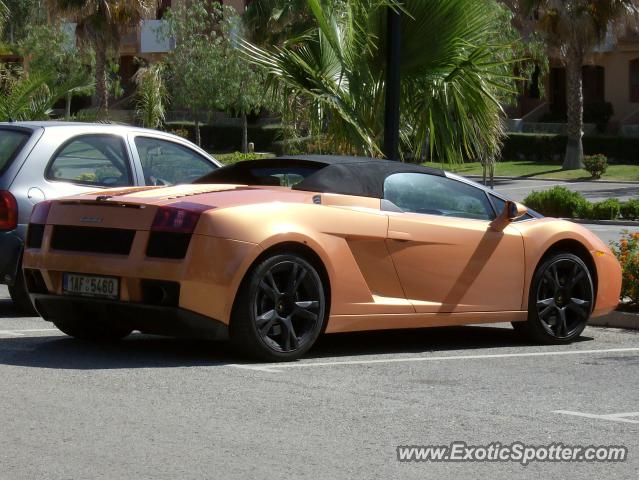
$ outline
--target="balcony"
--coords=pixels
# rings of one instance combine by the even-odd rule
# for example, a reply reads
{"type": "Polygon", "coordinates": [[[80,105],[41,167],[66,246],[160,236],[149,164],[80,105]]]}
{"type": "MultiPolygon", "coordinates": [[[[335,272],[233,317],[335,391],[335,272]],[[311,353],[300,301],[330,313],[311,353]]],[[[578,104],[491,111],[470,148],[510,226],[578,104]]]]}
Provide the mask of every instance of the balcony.
{"type": "Polygon", "coordinates": [[[168,52],[174,48],[174,39],[163,34],[164,20],[144,20],[141,25],[140,30],[140,53],[163,53],[168,52]]]}

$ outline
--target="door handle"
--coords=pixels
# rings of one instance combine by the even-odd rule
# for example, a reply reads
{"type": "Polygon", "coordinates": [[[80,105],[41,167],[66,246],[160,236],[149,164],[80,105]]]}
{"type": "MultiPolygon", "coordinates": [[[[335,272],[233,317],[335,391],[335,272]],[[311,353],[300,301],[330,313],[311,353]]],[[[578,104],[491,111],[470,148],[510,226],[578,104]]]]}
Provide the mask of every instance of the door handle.
{"type": "Polygon", "coordinates": [[[392,240],[405,242],[408,241],[412,240],[412,236],[411,234],[407,232],[397,231],[388,231],[388,238],[392,240]]]}

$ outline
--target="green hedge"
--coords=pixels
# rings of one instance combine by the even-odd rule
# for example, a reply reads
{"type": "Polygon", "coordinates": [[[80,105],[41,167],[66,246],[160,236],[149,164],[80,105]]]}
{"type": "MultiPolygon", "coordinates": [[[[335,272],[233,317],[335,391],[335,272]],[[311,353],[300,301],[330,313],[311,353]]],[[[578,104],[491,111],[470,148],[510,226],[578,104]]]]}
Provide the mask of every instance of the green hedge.
{"type": "MultiPolygon", "coordinates": [[[[505,160],[522,160],[542,162],[554,161],[561,162],[565,152],[566,136],[555,134],[521,133],[510,133],[505,140],[501,156],[505,160]]],[[[615,163],[632,164],[639,165],[639,138],[633,137],[609,136],[584,136],[583,141],[584,155],[602,154],[615,163]]]]}
{"type": "MultiPolygon", "coordinates": [[[[218,125],[200,125],[200,129],[202,148],[212,151],[236,151],[241,150],[242,134],[242,130],[241,126],[218,125]]],[[[248,141],[255,143],[255,151],[273,151],[273,144],[281,138],[281,127],[278,125],[248,125],[248,141]]],[[[169,122],[166,126],[167,130],[176,129],[182,129],[187,131],[189,140],[195,143],[195,129],[193,123],[169,122]]]]}
{"type": "Polygon", "coordinates": [[[621,202],[615,198],[608,199],[598,202],[590,202],[581,194],[562,187],[558,186],[544,191],[533,191],[523,200],[524,204],[544,215],[555,217],[570,218],[577,218],[597,220],[615,220],[621,217],[625,220],[639,220],[639,200],[631,199],[626,202],[621,202]]]}

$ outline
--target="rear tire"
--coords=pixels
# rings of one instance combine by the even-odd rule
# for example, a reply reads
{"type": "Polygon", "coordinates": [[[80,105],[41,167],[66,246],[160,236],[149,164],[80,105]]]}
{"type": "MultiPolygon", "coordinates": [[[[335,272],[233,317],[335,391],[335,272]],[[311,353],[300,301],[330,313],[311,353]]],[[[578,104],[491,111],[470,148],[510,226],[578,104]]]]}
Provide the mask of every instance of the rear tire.
{"type": "Polygon", "coordinates": [[[304,258],[296,254],[275,254],[259,263],[250,270],[241,285],[234,307],[230,327],[231,340],[244,354],[258,360],[267,361],[292,361],[304,355],[313,345],[322,331],[327,318],[326,291],[320,276],[314,266],[304,258]]]}
{"type": "Polygon", "coordinates": [[[39,316],[29,296],[26,285],[22,268],[18,268],[18,273],[13,286],[9,286],[8,288],[10,296],[16,308],[21,312],[28,316],[39,316]]]}
{"type": "Polygon", "coordinates": [[[568,253],[557,253],[544,260],[536,270],[532,280],[529,295],[528,318],[527,322],[513,322],[514,329],[535,342],[545,344],[569,344],[582,333],[593,309],[595,300],[594,289],[590,273],[584,262],[574,254],[568,253]]]}
{"type": "Polygon", "coordinates": [[[68,318],[66,319],[57,319],[52,321],[57,328],[67,335],[78,339],[97,342],[114,342],[122,339],[131,333],[133,330],[125,327],[111,325],[104,322],[93,323],[96,321],[89,319],[84,319],[68,318]]]}

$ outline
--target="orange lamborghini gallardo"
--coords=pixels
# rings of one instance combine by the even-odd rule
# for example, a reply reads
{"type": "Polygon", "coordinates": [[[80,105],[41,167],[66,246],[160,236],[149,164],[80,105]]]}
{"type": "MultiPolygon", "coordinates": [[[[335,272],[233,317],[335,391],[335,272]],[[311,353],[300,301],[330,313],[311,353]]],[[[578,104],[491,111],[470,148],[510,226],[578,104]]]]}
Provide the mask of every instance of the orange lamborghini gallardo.
{"type": "Polygon", "coordinates": [[[580,335],[589,317],[605,314],[617,306],[621,283],[620,266],[606,245],[585,228],[570,222],[542,216],[475,183],[449,173],[420,166],[368,158],[309,156],[250,161],[221,168],[190,185],[114,189],[38,204],[31,217],[23,266],[28,290],[39,313],[68,335],[87,340],[116,340],[134,331],[232,340],[244,353],[263,360],[293,360],[308,351],[322,333],[411,328],[506,321],[539,343],[568,343],[580,335]]]}

